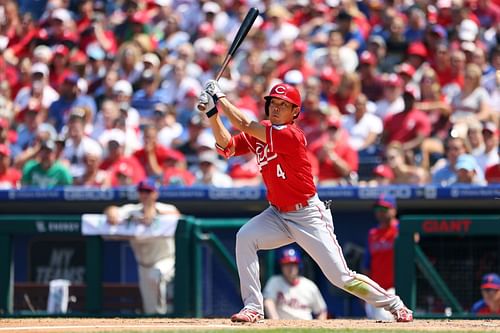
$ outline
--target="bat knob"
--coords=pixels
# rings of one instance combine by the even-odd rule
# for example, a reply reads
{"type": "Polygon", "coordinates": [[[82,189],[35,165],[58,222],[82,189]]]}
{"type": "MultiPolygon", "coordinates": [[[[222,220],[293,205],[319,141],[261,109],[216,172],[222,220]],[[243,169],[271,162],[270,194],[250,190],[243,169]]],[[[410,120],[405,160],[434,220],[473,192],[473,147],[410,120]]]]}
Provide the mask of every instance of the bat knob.
{"type": "Polygon", "coordinates": [[[198,103],[197,108],[199,111],[204,112],[206,111],[207,105],[208,104],[202,103],[198,103]]]}

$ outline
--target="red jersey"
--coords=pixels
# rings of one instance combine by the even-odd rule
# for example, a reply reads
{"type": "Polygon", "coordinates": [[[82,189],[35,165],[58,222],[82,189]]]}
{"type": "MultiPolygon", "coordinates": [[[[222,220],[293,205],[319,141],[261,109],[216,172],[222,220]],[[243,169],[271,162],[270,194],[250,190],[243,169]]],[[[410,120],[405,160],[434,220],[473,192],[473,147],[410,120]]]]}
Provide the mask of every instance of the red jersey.
{"type": "Polygon", "coordinates": [[[491,166],[486,169],[485,174],[485,178],[489,184],[496,183],[500,183],[500,163],[491,166]]]}
{"type": "Polygon", "coordinates": [[[421,111],[416,109],[413,109],[407,112],[402,112],[388,116],[384,122],[384,130],[387,134],[386,143],[390,143],[396,141],[403,143],[413,140],[419,135],[423,135],[425,137],[429,136],[431,129],[431,124],[428,115],[421,111]]]}
{"type": "MultiPolygon", "coordinates": [[[[309,149],[318,160],[318,178],[320,181],[332,179],[339,179],[343,177],[334,167],[333,161],[329,158],[322,159],[318,158],[322,149],[329,139],[327,134],[325,134],[310,144],[309,149]]],[[[342,137],[336,141],[333,151],[342,159],[346,162],[353,171],[357,171],[359,166],[359,159],[357,151],[352,148],[347,142],[348,135],[342,134],[342,137]]]]}
{"type": "Polygon", "coordinates": [[[8,168],[3,174],[0,174],[0,189],[12,189],[17,188],[20,182],[22,176],[20,171],[16,169],[12,168],[8,168]]]}
{"type": "Polygon", "coordinates": [[[267,190],[267,198],[270,203],[275,206],[282,209],[299,203],[303,203],[316,194],[316,188],[313,179],[311,165],[308,158],[304,133],[293,123],[284,125],[273,125],[267,120],[261,122],[266,128],[266,142],[262,142],[244,132],[234,137],[235,147],[235,155],[240,155],[252,152],[256,155],[257,163],[267,190]]]}
{"type": "Polygon", "coordinates": [[[399,223],[397,220],[393,220],[388,228],[381,229],[380,227],[375,227],[370,230],[368,236],[368,249],[365,260],[365,265],[370,271],[370,277],[379,284],[382,288],[387,289],[394,287],[394,242],[398,235],[399,228],[398,227],[399,223]]]}

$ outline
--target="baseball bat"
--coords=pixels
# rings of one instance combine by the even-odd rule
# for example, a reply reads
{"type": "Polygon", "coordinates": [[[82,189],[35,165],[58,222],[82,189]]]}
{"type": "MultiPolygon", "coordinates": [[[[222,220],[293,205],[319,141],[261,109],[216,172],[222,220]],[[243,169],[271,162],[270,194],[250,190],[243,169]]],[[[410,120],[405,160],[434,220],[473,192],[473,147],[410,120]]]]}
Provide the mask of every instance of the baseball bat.
{"type": "MultiPolygon", "coordinates": [[[[244,19],[241,24],[240,28],[238,29],[237,33],[226,54],[222,64],[217,73],[214,81],[218,81],[222,75],[231,60],[239,48],[242,42],[247,35],[256,19],[259,14],[258,8],[250,8],[244,19]]],[[[197,106],[200,111],[205,111],[206,108],[206,104],[200,103],[197,106]]]]}

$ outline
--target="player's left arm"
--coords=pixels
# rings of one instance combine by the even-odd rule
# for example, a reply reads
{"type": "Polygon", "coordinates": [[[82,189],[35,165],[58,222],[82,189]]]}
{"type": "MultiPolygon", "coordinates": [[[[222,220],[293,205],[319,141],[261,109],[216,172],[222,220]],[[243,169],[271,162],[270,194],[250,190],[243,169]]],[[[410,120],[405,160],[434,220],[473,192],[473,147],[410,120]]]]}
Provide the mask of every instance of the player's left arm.
{"type": "MultiPolygon", "coordinates": [[[[208,105],[207,109],[208,109],[207,115],[210,118],[217,115],[217,111],[222,111],[228,118],[233,126],[237,129],[254,137],[262,142],[266,142],[266,128],[258,122],[252,120],[227,99],[225,94],[220,87],[217,82],[213,80],[209,80],[205,85],[205,89],[200,98],[200,102],[204,102],[208,105]],[[213,108],[215,111],[215,115],[211,115],[212,111],[213,108]],[[211,97],[211,99],[207,100],[207,95],[211,97]]],[[[211,124],[215,124],[212,121],[211,124]]]]}

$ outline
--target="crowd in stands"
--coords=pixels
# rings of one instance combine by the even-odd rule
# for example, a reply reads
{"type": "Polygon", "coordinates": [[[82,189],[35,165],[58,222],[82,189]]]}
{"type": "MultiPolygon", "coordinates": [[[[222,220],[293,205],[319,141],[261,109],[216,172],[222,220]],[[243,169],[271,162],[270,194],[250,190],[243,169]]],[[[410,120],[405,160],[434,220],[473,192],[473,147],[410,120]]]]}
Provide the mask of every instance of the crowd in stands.
{"type": "Polygon", "coordinates": [[[306,134],[313,169],[318,185],[350,184],[364,186],[394,184],[439,185],[500,183],[499,132],[500,104],[500,3],[495,0],[295,0],[291,1],[221,0],[210,1],[176,0],[0,0],[0,189],[30,186],[48,188],[59,185],[75,185],[104,187],[134,185],[146,177],[157,179],[164,186],[193,186],[201,184],[225,187],[260,185],[261,179],[255,157],[251,155],[224,160],[216,152],[214,138],[207,125],[207,118],[195,108],[204,82],[215,77],[230,44],[249,8],[257,7],[261,14],[219,83],[235,104],[255,120],[264,120],[264,97],[275,83],[283,81],[299,88],[303,102],[298,124],[306,134]]]}

